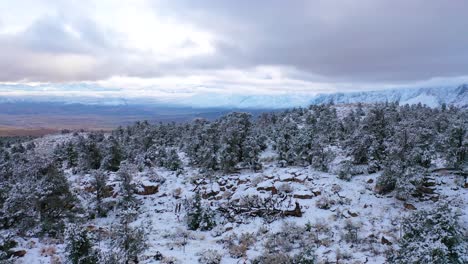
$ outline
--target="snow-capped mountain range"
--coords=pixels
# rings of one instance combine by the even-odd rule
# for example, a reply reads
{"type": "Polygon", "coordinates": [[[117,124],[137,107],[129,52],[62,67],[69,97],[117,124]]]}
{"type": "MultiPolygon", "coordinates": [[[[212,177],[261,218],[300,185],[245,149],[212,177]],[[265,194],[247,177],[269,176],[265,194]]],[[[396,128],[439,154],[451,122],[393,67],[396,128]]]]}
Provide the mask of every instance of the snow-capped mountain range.
{"type": "Polygon", "coordinates": [[[283,94],[267,95],[224,93],[193,94],[180,96],[175,95],[171,96],[123,96],[119,93],[120,89],[116,88],[107,88],[85,84],[81,86],[76,83],[69,86],[63,85],[59,87],[18,85],[0,85],[0,102],[34,102],[75,103],[93,105],[149,105],[204,108],[228,108],[251,109],[277,109],[302,106],[332,102],[340,104],[388,102],[398,102],[402,104],[415,104],[420,103],[432,107],[436,107],[445,104],[463,107],[468,107],[468,84],[459,85],[417,88],[404,88],[356,92],[321,94],[283,94]],[[22,91],[13,95],[7,91],[22,91]],[[62,95],[60,91],[67,91],[62,95]]]}
{"type": "Polygon", "coordinates": [[[398,101],[401,104],[416,104],[420,103],[432,107],[437,107],[444,103],[457,106],[464,107],[468,106],[468,84],[461,84],[463,85],[448,87],[413,88],[399,89],[394,89],[378,91],[357,92],[351,93],[322,94],[317,96],[311,100],[311,104],[319,104],[332,101],[339,104],[359,103],[394,102],[398,101]]]}

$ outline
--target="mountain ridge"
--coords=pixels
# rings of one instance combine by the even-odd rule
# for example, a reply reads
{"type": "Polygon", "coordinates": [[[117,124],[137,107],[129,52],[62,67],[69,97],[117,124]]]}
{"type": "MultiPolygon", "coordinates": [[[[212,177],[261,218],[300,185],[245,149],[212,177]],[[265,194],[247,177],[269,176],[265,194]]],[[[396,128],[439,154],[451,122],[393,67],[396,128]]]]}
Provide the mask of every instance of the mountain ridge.
{"type": "MultiPolygon", "coordinates": [[[[90,96],[93,90],[97,92],[107,91],[105,87],[94,87],[84,84],[83,89],[87,91],[87,96],[67,95],[62,96],[55,94],[47,95],[47,91],[43,90],[44,95],[30,95],[26,93],[22,95],[2,95],[1,91],[12,86],[0,85],[0,103],[11,102],[50,102],[67,104],[106,105],[155,105],[163,107],[223,108],[228,109],[281,109],[295,107],[304,107],[313,104],[322,104],[332,102],[338,104],[367,103],[396,102],[403,104],[424,104],[431,107],[440,107],[443,103],[463,107],[468,107],[468,84],[464,83],[459,85],[410,88],[399,88],[352,92],[344,92],[321,94],[261,94],[211,93],[186,95],[179,98],[155,97],[131,97],[117,96],[113,93],[105,95],[101,93],[97,96],[90,96]]],[[[73,92],[78,92],[80,87],[76,84],[72,84],[73,92]]],[[[24,85],[16,87],[28,87],[24,85]]],[[[35,90],[42,90],[36,87],[35,90]]],[[[108,91],[116,91],[112,89],[108,91]]]]}

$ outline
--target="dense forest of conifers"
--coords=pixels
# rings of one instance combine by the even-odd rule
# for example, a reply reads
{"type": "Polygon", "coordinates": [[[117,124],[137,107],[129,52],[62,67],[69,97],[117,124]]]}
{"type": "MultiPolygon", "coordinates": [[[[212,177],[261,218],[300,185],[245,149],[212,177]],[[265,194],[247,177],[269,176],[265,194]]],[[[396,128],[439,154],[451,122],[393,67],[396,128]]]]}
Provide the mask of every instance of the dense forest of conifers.
{"type": "MultiPolygon", "coordinates": [[[[376,184],[376,192],[383,194],[394,192],[399,199],[406,199],[416,191],[427,174],[436,168],[446,167],[463,172],[468,165],[468,110],[444,105],[440,108],[431,108],[420,105],[400,105],[395,103],[373,105],[337,106],[330,104],[291,109],[286,111],[265,113],[253,118],[249,113],[234,112],[213,121],[198,119],[188,123],[167,123],[153,124],[143,121],[127,127],[120,127],[109,133],[75,133],[66,141],[55,146],[47,155],[36,149],[35,141],[3,139],[0,144],[0,230],[13,230],[18,235],[61,237],[67,232],[67,226],[84,218],[104,217],[109,205],[102,204],[99,192],[105,192],[107,172],[117,172],[122,182],[123,202],[110,206],[121,206],[124,211],[132,207],[132,189],[129,176],[126,168],[131,166],[142,172],[147,167],[162,167],[178,172],[188,169],[198,169],[201,175],[208,177],[244,170],[261,171],[265,162],[275,162],[279,167],[298,166],[307,166],[320,171],[335,171],[339,178],[346,181],[359,174],[381,172],[376,184]],[[96,191],[96,208],[83,207],[81,202],[71,190],[64,171],[77,175],[89,173],[93,174],[96,191]],[[275,153],[275,160],[262,160],[261,155],[265,152],[275,153]]],[[[72,263],[95,263],[99,256],[90,254],[87,261],[75,262],[81,252],[75,241],[69,241],[72,263]]],[[[8,257],[8,238],[4,236],[0,248],[0,259],[8,257]]],[[[452,249],[462,242],[458,231],[453,231],[452,249]]],[[[454,261],[459,257],[454,249],[447,258],[454,261]]],[[[121,231],[128,235],[125,225],[121,231]]],[[[138,230],[134,230],[133,236],[138,236],[138,230]]],[[[122,235],[123,239],[136,239],[122,235]]]]}

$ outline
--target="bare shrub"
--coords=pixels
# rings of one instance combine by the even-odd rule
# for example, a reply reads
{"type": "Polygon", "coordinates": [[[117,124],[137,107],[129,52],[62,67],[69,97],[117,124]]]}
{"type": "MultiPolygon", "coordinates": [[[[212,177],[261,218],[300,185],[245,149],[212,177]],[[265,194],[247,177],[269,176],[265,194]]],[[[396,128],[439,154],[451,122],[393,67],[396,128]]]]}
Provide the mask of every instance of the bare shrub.
{"type": "Polygon", "coordinates": [[[246,252],[255,242],[256,244],[256,238],[254,234],[252,233],[243,233],[239,236],[235,234],[231,235],[227,238],[225,242],[226,242],[229,252],[229,253],[232,257],[237,258],[245,257],[246,256],[246,252]]]}
{"type": "Polygon", "coordinates": [[[40,255],[43,256],[51,256],[56,255],[56,253],[57,251],[55,246],[45,246],[40,249],[40,255]]]}

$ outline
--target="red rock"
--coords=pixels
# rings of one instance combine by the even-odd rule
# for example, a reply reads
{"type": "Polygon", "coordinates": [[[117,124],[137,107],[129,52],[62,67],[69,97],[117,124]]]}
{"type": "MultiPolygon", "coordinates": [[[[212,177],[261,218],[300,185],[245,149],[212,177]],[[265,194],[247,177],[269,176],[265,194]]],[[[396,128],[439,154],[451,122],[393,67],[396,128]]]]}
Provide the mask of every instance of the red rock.
{"type": "Polygon", "coordinates": [[[404,203],[404,208],[408,209],[409,210],[416,210],[416,207],[413,205],[408,203],[404,203]]]}
{"type": "Polygon", "coordinates": [[[321,195],[321,191],[319,190],[315,190],[317,191],[312,191],[312,193],[316,196],[317,196],[321,195]]]}
{"type": "Polygon", "coordinates": [[[17,257],[24,257],[26,254],[27,253],[26,250],[17,250],[19,251],[14,251],[12,254],[12,256],[17,257]]]}
{"type": "Polygon", "coordinates": [[[273,194],[277,194],[278,192],[278,190],[273,186],[269,187],[259,187],[258,186],[257,191],[269,191],[273,194]]]}
{"type": "Polygon", "coordinates": [[[293,198],[300,199],[312,199],[314,196],[310,194],[295,194],[294,193],[293,198]]]}
{"type": "Polygon", "coordinates": [[[391,246],[393,243],[391,242],[383,236],[382,235],[381,242],[382,244],[391,246]]]}
{"type": "Polygon", "coordinates": [[[358,215],[358,213],[354,213],[348,210],[348,214],[352,217],[357,217],[358,215]]]}
{"type": "Polygon", "coordinates": [[[151,195],[157,193],[159,189],[159,186],[157,185],[153,185],[155,186],[143,186],[142,185],[143,189],[142,191],[138,191],[137,194],[140,195],[151,195]]]}
{"type": "Polygon", "coordinates": [[[297,201],[295,204],[295,209],[293,210],[284,211],[283,214],[284,216],[288,216],[301,217],[302,215],[302,214],[299,203],[297,201]]]}

